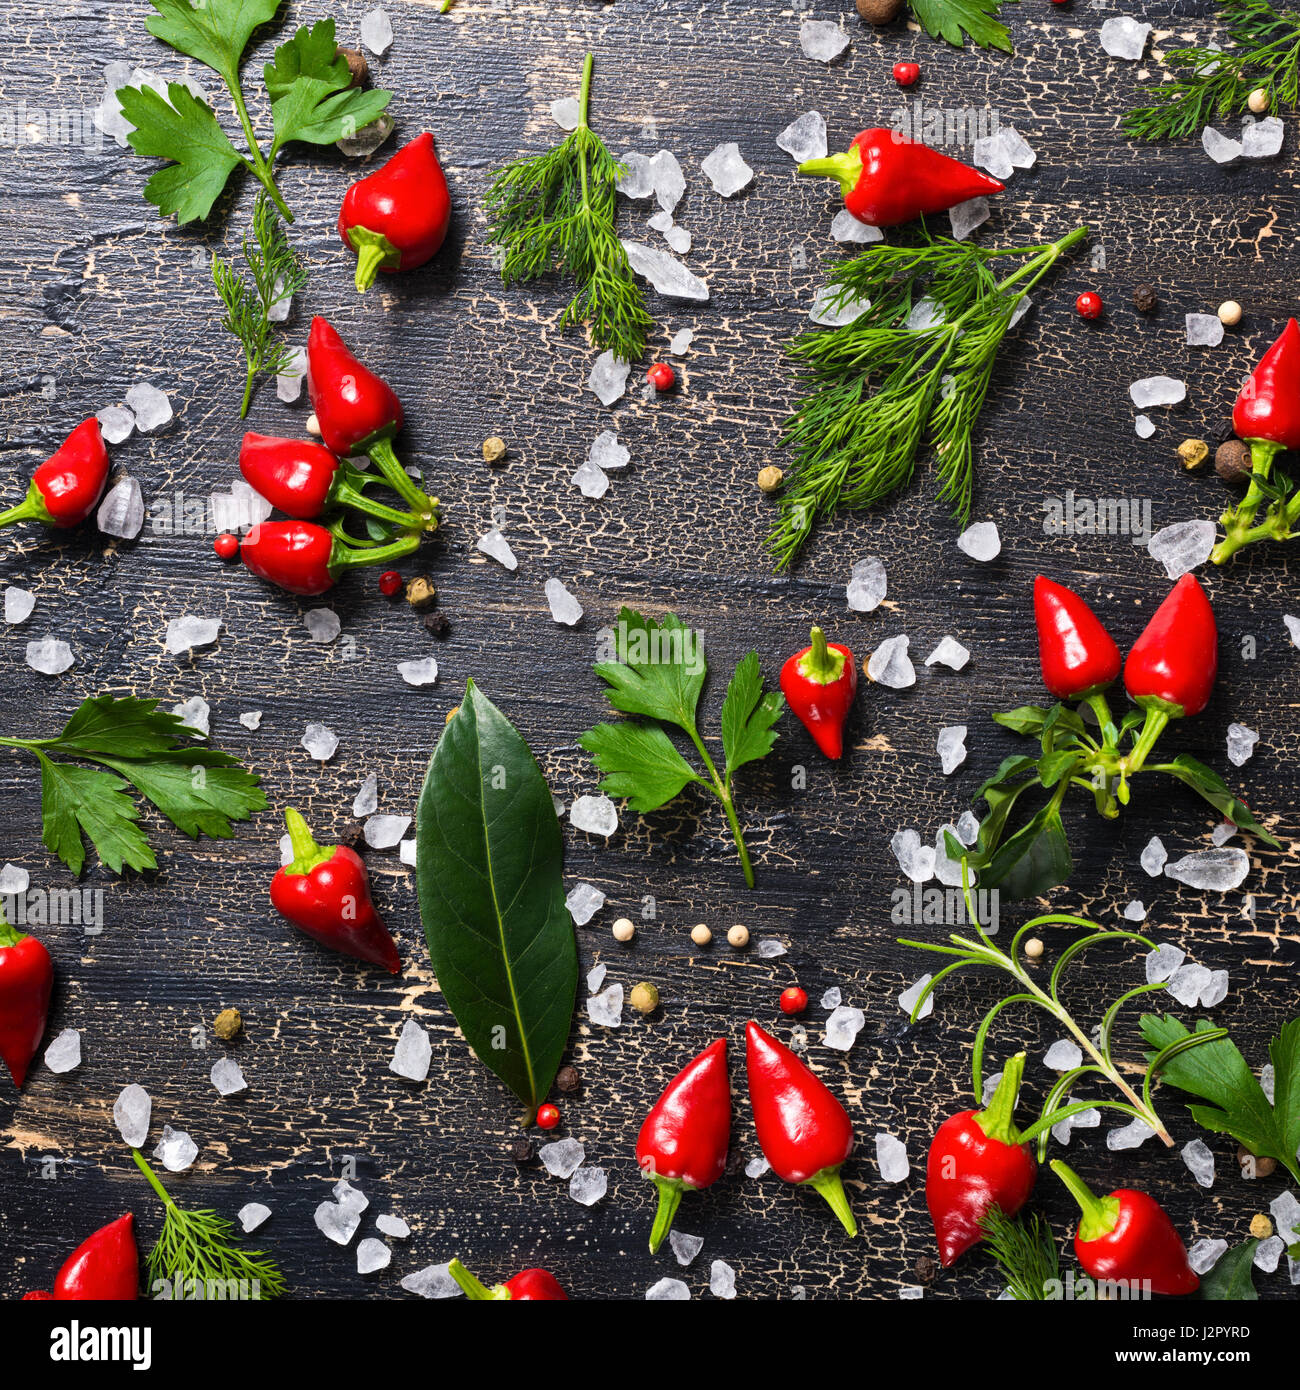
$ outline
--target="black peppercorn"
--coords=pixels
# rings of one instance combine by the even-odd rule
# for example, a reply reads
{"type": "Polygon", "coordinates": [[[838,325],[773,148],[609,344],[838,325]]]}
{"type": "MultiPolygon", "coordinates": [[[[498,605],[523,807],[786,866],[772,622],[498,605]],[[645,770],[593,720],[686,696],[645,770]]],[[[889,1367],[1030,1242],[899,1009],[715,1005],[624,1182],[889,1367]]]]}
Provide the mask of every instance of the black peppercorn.
{"type": "Polygon", "coordinates": [[[916,1261],[914,1266],[916,1277],[923,1283],[931,1283],[937,1277],[938,1267],[936,1261],[928,1255],[921,1255],[916,1261]]]}
{"type": "Polygon", "coordinates": [[[1157,307],[1158,301],[1154,287],[1147,283],[1143,283],[1136,286],[1132,293],[1132,301],[1135,308],[1142,313],[1149,313],[1157,307]]]}
{"type": "Polygon", "coordinates": [[[571,1065],[566,1065],[559,1070],[555,1079],[556,1088],[563,1093],[570,1094],[578,1091],[581,1083],[579,1074],[576,1068],[571,1065]]]}
{"type": "Polygon", "coordinates": [[[532,1161],[533,1155],[533,1147],[530,1141],[524,1138],[515,1138],[508,1143],[507,1152],[511,1161],[518,1165],[526,1164],[532,1161]]]}
{"type": "Polygon", "coordinates": [[[431,635],[440,640],[445,639],[450,633],[450,624],[447,618],[443,613],[436,611],[427,615],[423,620],[424,627],[431,635]]]}

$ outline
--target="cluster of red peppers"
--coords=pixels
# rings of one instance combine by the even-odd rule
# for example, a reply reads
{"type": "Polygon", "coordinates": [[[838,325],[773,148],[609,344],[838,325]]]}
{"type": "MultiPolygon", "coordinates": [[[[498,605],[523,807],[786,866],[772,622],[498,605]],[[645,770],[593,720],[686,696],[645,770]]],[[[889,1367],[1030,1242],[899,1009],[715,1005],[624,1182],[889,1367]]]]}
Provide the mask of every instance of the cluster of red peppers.
{"type": "Polygon", "coordinates": [[[1157,764],[1150,760],[1157,740],[1171,722],[1199,714],[1209,701],[1217,671],[1217,628],[1210,602],[1195,577],[1186,573],[1165,598],[1123,661],[1113,638],[1080,595],[1039,575],[1035,582],[1034,605],[1043,682],[1060,703],[1051,709],[1030,705],[992,716],[1000,725],[1040,741],[1041,757],[1009,756],[978,792],[989,804],[976,845],[968,850],[949,837],[948,854],[966,861],[985,888],[999,888],[1010,898],[1038,897],[1067,879],[1073,864],[1059,813],[1063,799],[1073,785],[1087,789],[1101,815],[1113,819],[1130,800],[1132,779],[1143,770],[1168,774],[1188,786],[1237,826],[1276,848],[1275,841],[1214,771],[1185,754],[1157,764]],[[1049,800],[1013,832],[1007,829],[1017,801],[1031,786],[1047,789],[1049,800]],[[1121,672],[1126,690],[1136,707],[1116,722],[1104,693],[1121,672]],[[1079,705],[1090,709],[1096,724],[1085,724],[1079,705]]]}
{"type": "Polygon", "coordinates": [[[438,526],[438,501],[424,493],[399,462],[391,442],[404,423],[401,403],[388,384],[358,361],[326,319],[313,319],[307,347],[309,392],[323,444],[246,434],[240,453],[240,469],[248,483],[291,520],[259,522],[244,539],[238,551],[250,571],[292,593],[308,596],[325,593],[346,569],[387,564],[418,549],[422,534],[438,526]],[[347,459],[368,455],[386,482],[412,509],[406,513],[372,500],[363,491],[375,479],[352,466],[347,459]],[[378,535],[363,541],[348,534],[337,512],[345,507],[367,514],[378,535]]]}
{"type": "Polygon", "coordinates": [[[797,171],[802,175],[834,177],[840,184],[846,208],[853,217],[870,226],[885,228],[901,225],[922,216],[944,212],[975,197],[1001,193],[1004,183],[884,126],[860,131],[846,152],[802,162],[797,171]]]}
{"type": "Polygon", "coordinates": [[[0,526],[32,519],[50,528],[67,529],[80,524],[94,511],[104,492],[110,470],[110,460],[97,419],[92,417],[84,421],[71,432],[57,451],[34,471],[24,502],[0,513],[0,526]]]}
{"type": "MultiPolygon", "coordinates": [[[[745,1027],[748,1087],[759,1144],[770,1166],[784,1182],[812,1188],[825,1198],[851,1237],[858,1230],[839,1173],[853,1148],[854,1136],[851,1122],[841,1103],[790,1049],[750,1020],[745,1027]]],[[[725,1171],[730,1135],[730,1092],[725,1039],[718,1039],[683,1068],[665,1089],[641,1125],[635,1154],[641,1173],[658,1189],[658,1205],[650,1238],[650,1250],[656,1253],[668,1234],[683,1194],[712,1186],[725,1171]]]]}
{"type": "Polygon", "coordinates": [[[276,872],[270,887],[271,902],[279,913],[304,933],[325,947],[380,966],[395,975],[401,969],[398,949],[372,902],[367,871],[361,857],[351,848],[341,845],[322,847],[316,843],[304,818],[295,810],[287,809],[284,816],[294,858],[276,872]]]}
{"type": "MultiPolygon", "coordinates": [[[[1010,1060],[987,1107],[955,1114],[943,1122],[932,1141],[927,1160],[926,1199],[935,1230],[941,1264],[946,1268],[985,1237],[984,1222],[994,1208],[1012,1218],[1026,1205],[1035,1184],[1038,1169],[1031,1145],[1022,1139],[1013,1120],[1026,1056],[1022,1052],[1010,1060]]],[[[1120,1189],[1099,1200],[1065,1164],[1055,1159],[1050,1166],[1080,1204],[1082,1213],[1073,1244],[1083,1269],[1095,1279],[1118,1281],[1161,1295],[1184,1295],[1195,1291],[1199,1283],[1184,1245],[1167,1213],[1152,1197],[1134,1189],[1120,1189]]]]}
{"type": "Polygon", "coordinates": [[[1251,468],[1247,489],[1240,501],[1221,515],[1225,536],[1212,551],[1211,559],[1221,566],[1245,545],[1264,540],[1286,541],[1300,534],[1295,529],[1300,521],[1300,493],[1289,479],[1273,473],[1275,457],[1283,451],[1300,451],[1300,328],[1293,317],[1240,389],[1232,415],[1233,432],[1250,448],[1251,468]],[[1256,519],[1262,505],[1266,508],[1262,521],[1256,519]]]}

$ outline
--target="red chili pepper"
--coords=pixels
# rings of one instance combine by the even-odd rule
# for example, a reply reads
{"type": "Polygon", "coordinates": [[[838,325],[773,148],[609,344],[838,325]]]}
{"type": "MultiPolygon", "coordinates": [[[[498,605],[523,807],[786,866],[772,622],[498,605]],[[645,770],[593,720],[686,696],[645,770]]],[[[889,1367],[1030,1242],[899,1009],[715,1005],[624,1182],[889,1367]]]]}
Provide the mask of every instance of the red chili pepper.
{"type": "Polygon", "coordinates": [[[54,1301],[55,1295],[51,1292],[43,1290],[29,1292],[23,1295],[21,1301],[54,1301]]]}
{"type": "Polygon", "coordinates": [[[1118,677],[1121,667],[1121,656],[1116,644],[1088,604],[1069,589],[1038,574],[1034,584],[1034,608],[1043,681],[1049,692],[1059,700],[1079,700],[1103,691],[1118,677]]]}
{"type": "Polygon", "coordinates": [[[53,1295],[56,1300],[131,1301],[138,1299],[139,1270],[137,1249],[133,1231],[133,1214],[128,1213],[90,1235],[66,1260],[55,1279],[53,1295]]]}
{"type": "Polygon", "coordinates": [[[354,548],[336,531],[309,521],[263,521],[255,525],[242,542],[240,552],[246,566],[256,575],[292,593],[308,596],[324,593],[333,586],[341,572],[348,568],[381,564],[411,553],[419,547],[419,534],[408,534],[393,542],[371,548],[354,548]]]}
{"type": "Polygon", "coordinates": [[[506,1282],[489,1288],[483,1284],[457,1259],[452,1259],[447,1271],[471,1301],[569,1301],[568,1296],[553,1275],[544,1269],[536,1268],[526,1269],[506,1282]]]}
{"type": "Polygon", "coordinates": [[[1166,1211],[1145,1192],[1124,1188],[1117,1189],[1104,1198],[1097,1198],[1082,1180],[1065,1163],[1055,1159],[1049,1165],[1077,1200],[1083,1212],[1073,1243],[1079,1262],[1092,1278],[1149,1286],[1151,1292],[1163,1295],[1187,1295],[1199,1288],[1199,1279],[1189,1262],[1187,1251],[1166,1211]]]}
{"type": "Polygon", "coordinates": [[[373,479],[332,454],[327,448],[315,442],[265,436],[249,431],[242,441],[239,459],[240,471],[247,482],[265,499],[292,519],[313,520],[328,510],[346,506],[407,528],[436,529],[436,499],[427,498],[419,513],[401,512],[365,497],[363,489],[373,479]]]}
{"type": "Polygon", "coordinates": [[[844,645],[827,643],[823,630],[815,625],[811,631],[811,645],[788,659],[782,668],[780,686],[792,710],[802,722],[826,756],[838,760],[843,754],[843,727],[856,696],[857,671],[852,652],[844,645]]]}
{"type": "Polygon", "coordinates": [[[358,292],[366,292],[380,270],[390,273],[415,269],[429,261],[443,245],[450,224],[451,204],[446,180],[437,157],[432,134],[425,132],[401,148],[378,170],[352,184],[345,194],[337,227],[343,242],[358,253],[355,281],[358,292]]]}
{"type": "Polygon", "coordinates": [[[1300,450],[1300,329],[1295,318],[1291,318],[1282,334],[1268,350],[1242,387],[1235,403],[1232,420],[1235,433],[1251,447],[1252,467],[1266,475],[1275,454],[1281,450],[1300,450]]]}
{"type": "Polygon", "coordinates": [[[981,1110],[965,1110],[943,1121],[929,1148],[926,1175],[926,1201],[935,1229],[942,1266],[951,1266],[963,1253],[985,1237],[979,1223],[995,1205],[1011,1217],[1023,1207],[1034,1186],[1037,1166],[1029,1145],[1021,1143],[1013,1116],[1024,1068],[1025,1054],[1019,1053],[1008,1062],[990,1104],[981,1110]]]}
{"type": "Polygon", "coordinates": [[[53,981],[53,965],[49,953],[42,943],[10,925],[0,913],[0,1052],[17,1088],[22,1087],[30,1064],[38,1049],[44,1034],[53,981]]]}
{"type": "Polygon", "coordinates": [[[401,403],[387,383],[360,363],[326,319],[314,317],[307,344],[309,396],[324,444],[333,454],[343,457],[367,454],[395,489],[416,512],[423,512],[431,502],[397,460],[391,441],[405,422],[401,403]]]}
{"type": "Polygon", "coordinates": [[[1004,184],[946,155],[882,126],[865,130],[856,137],[847,152],[800,163],[799,174],[838,178],[847,210],[860,221],[879,228],[900,225],[921,216],[945,211],[974,197],[1000,193],[1004,184]]]}
{"type": "Polygon", "coordinates": [[[110,469],[110,462],[97,419],[91,417],[75,428],[56,452],[35,470],[25,500],[20,504],[0,514],[0,526],[23,520],[36,520],[45,525],[63,529],[78,525],[94,510],[103,493],[110,469]]]}
{"type": "Polygon", "coordinates": [[[724,1173],[730,1134],[730,1095],[725,1039],[718,1039],[686,1065],[666,1087],[641,1126],[636,1145],[636,1159],[644,1177],[653,1181],[658,1189],[658,1206],[650,1238],[650,1251],[656,1253],[668,1233],[683,1193],[708,1188],[724,1173]]]}
{"type": "Polygon", "coordinates": [[[1156,611],[1128,655],[1124,669],[1125,686],[1132,699],[1144,708],[1161,710],[1168,718],[1191,717],[1201,712],[1208,702],[1217,675],[1217,625],[1209,600],[1196,578],[1191,573],[1183,575],[1156,611]]]}
{"type": "Polygon", "coordinates": [[[840,1176],[840,1169],[853,1149],[854,1137],[851,1121],[840,1102],[792,1051],[750,1021],[746,1026],[748,1084],[759,1144],[774,1172],[787,1183],[811,1186],[825,1198],[852,1238],[858,1231],[840,1176]]]}
{"type": "Polygon", "coordinates": [[[356,852],[345,846],[321,846],[316,843],[303,817],[293,809],[287,809],[284,816],[295,858],[277,872],[270,886],[271,903],[286,919],[326,947],[378,965],[395,974],[401,969],[398,949],[372,903],[366,866],[356,852]]]}

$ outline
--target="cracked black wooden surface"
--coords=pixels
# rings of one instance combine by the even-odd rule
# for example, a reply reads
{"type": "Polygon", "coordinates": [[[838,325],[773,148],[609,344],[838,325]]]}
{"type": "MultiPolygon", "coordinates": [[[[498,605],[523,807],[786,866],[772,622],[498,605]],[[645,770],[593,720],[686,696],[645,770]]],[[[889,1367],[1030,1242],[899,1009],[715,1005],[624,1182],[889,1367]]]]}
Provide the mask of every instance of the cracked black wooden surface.
{"type": "MultiPolygon", "coordinates": [[[[1202,4],[1171,7],[1140,64],[1108,60],[1097,41],[1104,11],[1010,7],[1016,56],[954,52],[899,24],[878,34],[847,18],[853,49],[830,69],[801,56],[796,11],[762,4],[655,3],[436,6],[390,0],[397,41],[379,65],[403,137],[432,128],[454,192],[455,228],[436,264],[358,299],[332,222],[354,164],[293,146],[279,175],[312,276],[291,330],[323,311],[407,404],[404,457],[425,467],[447,523],[421,556],[453,625],[443,645],[360,575],[330,595],[345,637],[328,648],[307,641],[300,603],[215,560],[208,537],[146,534],[136,543],[7,531],[0,580],[35,590],[37,611],[0,641],[3,732],[49,734],[83,696],[106,690],[211,702],[214,738],[262,773],[273,806],[298,805],[324,838],[351,832],[350,802],[367,771],[379,773],[381,811],[411,812],[430,747],[471,674],[521,729],[566,800],[595,786],[576,737],[606,712],[590,663],[596,631],[623,603],[677,611],[712,640],[707,716],[715,732],[724,676],[751,645],[771,679],[818,618],[862,657],[885,635],[907,631],[919,674],[914,689],[862,691],[844,764],[831,768],[789,716],[773,758],[741,775],[741,804],[759,879],[747,894],[720,814],[689,798],[601,843],[566,827],[567,878],[601,885],[610,903],[578,936],[583,970],[604,961],[612,979],[658,983],[663,1008],[613,1031],[574,1021],[581,1097],[562,1098],[566,1128],[610,1174],[609,1197],[588,1210],[539,1169],[509,1162],[516,1106],[459,1041],[428,970],[410,873],[389,853],[368,855],[378,899],[407,960],[397,981],[320,950],[275,918],[265,897],[281,829],[269,812],[225,842],[191,844],[149,816],[161,868],[129,883],[90,868],[107,901],[104,934],[46,929],[58,974],[49,1030],[81,1029],[85,1061],[62,1078],[37,1063],[20,1101],[0,1088],[0,1291],[42,1287],[84,1234],[130,1207],[150,1243],[160,1214],[114,1131],[110,1105],[129,1080],[152,1092],[155,1120],[192,1133],[200,1159],[169,1184],[182,1200],[232,1214],[254,1199],[275,1210],[258,1238],[281,1261],[295,1296],[398,1297],[401,1275],[458,1254],[489,1280],[543,1263],[578,1297],[636,1297],[664,1274],[706,1297],[710,1260],[733,1264],[741,1297],[895,1297],[933,1247],[920,1174],[937,1119],[969,1104],[968,1041],[1002,982],[982,973],[951,982],[930,1021],[909,1029],[894,999],[925,964],[894,941],[890,892],[904,885],[887,845],[900,825],[933,835],[1018,741],[987,716],[1039,695],[1028,592],[1039,569],[1080,588],[1126,643],[1168,588],[1161,569],[1125,537],[1045,537],[1045,497],[1149,497],[1156,527],[1220,510],[1217,480],[1182,476],[1172,452],[1184,435],[1222,438],[1236,385],[1296,306],[1288,253],[1298,224],[1293,121],[1280,160],[1214,167],[1195,142],[1137,147],[1116,131],[1160,51],[1205,30],[1202,4]],[[981,428],[976,516],[998,521],[1005,550],[991,566],[966,561],[924,475],[892,509],[828,524],[792,577],[773,578],[763,543],[773,510],[753,485],[791,399],[780,355],[838,249],[831,241],[832,186],[798,182],[773,137],[800,111],[822,110],[834,149],[899,107],[890,64],[915,56],[924,71],[910,98],[941,107],[992,107],[1038,150],[1038,165],[1014,176],[982,238],[1048,240],[1087,220],[1107,268],[1079,253],[1035,294],[1039,306],[1007,344],[981,428]],[[573,91],[585,49],[596,51],[595,123],[615,149],[675,150],[689,181],[677,218],[696,238],[686,262],[712,286],[707,306],[649,302],[659,325],[652,353],[684,325],[697,332],[676,396],[604,409],[583,386],[594,353],[555,328],[566,297],[553,285],[505,293],[491,270],[479,207],[489,170],[558,138],[546,106],[573,91]],[[654,1204],[631,1159],[639,1119],[674,1070],[720,1032],[732,1039],[736,1155],[756,1153],[743,1086],[743,1020],[775,1024],[777,993],[797,978],[815,1002],[806,1020],[816,1068],[848,1102],[861,1138],[845,1174],[864,1236],[850,1243],[815,1197],[739,1173],[683,1203],[677,1226],[706,1240],[690,1270],[644,1248],[654,1204]],[[382,1275],[358,1278],[354,1253],[327,1243],[311,1215],[351,1159],[375,1214],[395,1210],[414,1228],[382,1275]],[[602,501],[584,500],[567,480],[598,431],[614,423],[633,458],[602,501]],[[222,1050],[210,1022],[228,1004],[244,1010],[246,1094],[219,1099],[206,1074],[222,1050]],[[1153,412],[1155,437],[1135,438],[1127,384],[1160,371],[1188,380],[1187,404],[1153,412]],[[724,203],[698,169],[714,145],[734,138],[758,174],[749,190],[724,203]],[[822,1047],[820,994],[833,984],[868,1018],[847,1057],[822,1047]],[[220,643],[189,661],[164,655],[166,621],[188,611],[223,619],[220,643]],[[842,593],[853,559],[884,557],[890,597],[874,615],[848,614],[842,593]],[[397,1032],[412,1015],[432,1033],[429,1082],[414,1086],[387,1070],[397,1032]],[[1242,301],[1245,321],[1214,351],[1185,347],[1181,316],[1242,301]],[[71,641],[78,664],[55,680],[23,665],[25,642],[49,634],[71,641]],[[914,1175],[899,1187],[879,1181],[872,1137],[881,1129],[906,1140],[914,1175]],[[588,611],[576,632],[551,623],[541,588],[550,575],[569,583],[588,611]],[[470,548],[499,507],[521,567],[511,575],[470,548]],[[969,761],[944,779],[933,741],[948,723],[969,725],[969,761]],[[775,962],[722,943],[733,921],[789,945],[775,962]],[[658,908],[629,949],[613,943],[608,926],[650,894],[658,908]],[[309,720],[334,727],[341,747],[322,768],[298,744],[309,720]],[[920,664],[946,632],[973,650],[962,674],[920,664]],[[435,689],[403,686],[395,663],[432,652],[442,667],[435,689]],[[1084,287],[1103,293],[1107,317],[1084,324],[1069,307],[1084,287]],[[1157,285],[1162,307],[1144,320],[1127,303],[1137,280],[1157,285]],[[495,432],[511,443],[506,467],[485,468],[477,446],[495,432]],[[702,920],[716,935],[704,952],[687,935],[702,920]],[[263,709],[255,734],[236,717],[263,709]]],[[[140,199],[148,166],[110,143],[101,153],[35,143],[7,149],[0,286],[8,350],[3,370],[5,506],[72,425],[148,379],[172,396],[175,427],[112,451],[150,498],[229,486],[239,438],[236,345],[219,331],[206,260],[243,230],[254,190],[237,181],[208,226],[176,230],[140,199]]],[[[1138,851],[1158,831],[1174,856],[1205,845],[1216,818],[1188,793],[1150,786],[1114,825],[1074,806],[1067,817],[1078,869],[1052,903],[1114,922],[1131,897],[1148,903],[1150,932],[1231,973],[1232,993],[1216,1013],[1258,1067],[1273,1029],[1295,1012],[1296,660],[1281,619],[1295,605],[1288,557],[1257,546],[1208,582],[1221,626],[1221,679],[1208,711],[1165,740],[1223,770],[1285,845],[1282,854],[1248,843],[1258,913],[1141,873],[1138,851]],[[1245,768],[1227,767],[1223,734],[1232,719],[1261,732],[1245,768]]],[[[144,3],[36,7],[0,0],[8,53],[0,105],[96,106],[105,62],[125,58],[174,77],[185,65],[146,34],[144,3]]],[[[1101,1128],[1076,1135],[1068,1157],[1095,1183],[1148,1185],[1190,1238],[1238,1239],[1284,1184],[1237,1177],[1233,1142],[1200,1133],[1168,1092],[1159,1104],[1179,1145],[1202,1136],[1216,1153],[1219,1180],[1203,1192],[1173,1150],[1109,1155],[1101,1128]]],[[[3,853],[45,887],[70,881],[40,845],[38,779],[30,759],[0,758],[3,853]]],[[[1102,950],[1069,990],[1084,1020],[1142,977],[1138,952],[1102,950]]],[[[1030,1047],[1029,1095],[1042,1099],[1050,1021],[1004,1014],[993,1055],[1030,1047]]],[[[1001,1286],[986,1258],[974,1255],[929,1287],[927,1297],[992,1296],[1001,1286]]],[[[306,415],[262,389],[248,425],[292,434],[306,415]]],[[[336,13],[350,41],[369,0],[293,6],[295,21],[336,13]]],[[[1070,1206],[1049,1175],[1037,1197],[1063,1234],[1070,1206]]],[[[265,35],[249,68],[251,92],[275,36],[265,35]]],[[[1285,1272],[1257,1279],[1266,1296],[1288,1293],[1285,1272]]],[[[621,214],[638,236],[650,205],[621,214]]]]}

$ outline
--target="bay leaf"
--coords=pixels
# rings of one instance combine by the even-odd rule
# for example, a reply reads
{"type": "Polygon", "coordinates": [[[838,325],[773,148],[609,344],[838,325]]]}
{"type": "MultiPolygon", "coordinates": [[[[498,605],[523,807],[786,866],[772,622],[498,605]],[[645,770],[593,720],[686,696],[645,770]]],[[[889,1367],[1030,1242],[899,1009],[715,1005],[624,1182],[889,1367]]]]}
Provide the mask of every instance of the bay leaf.
{"type": "Polygon", "coordinates": [[[417,810],[417,879],[421,916],[438,985],[472,1050],[523,1101],[529,1123],[550,1089],[567,1041],[577,989],[578,965],[572,920],[564,903],[562,835],[549,788],[526,742],[505,716],[470,680],[461,707],[443,731],[430,763],[417,810]]]}

